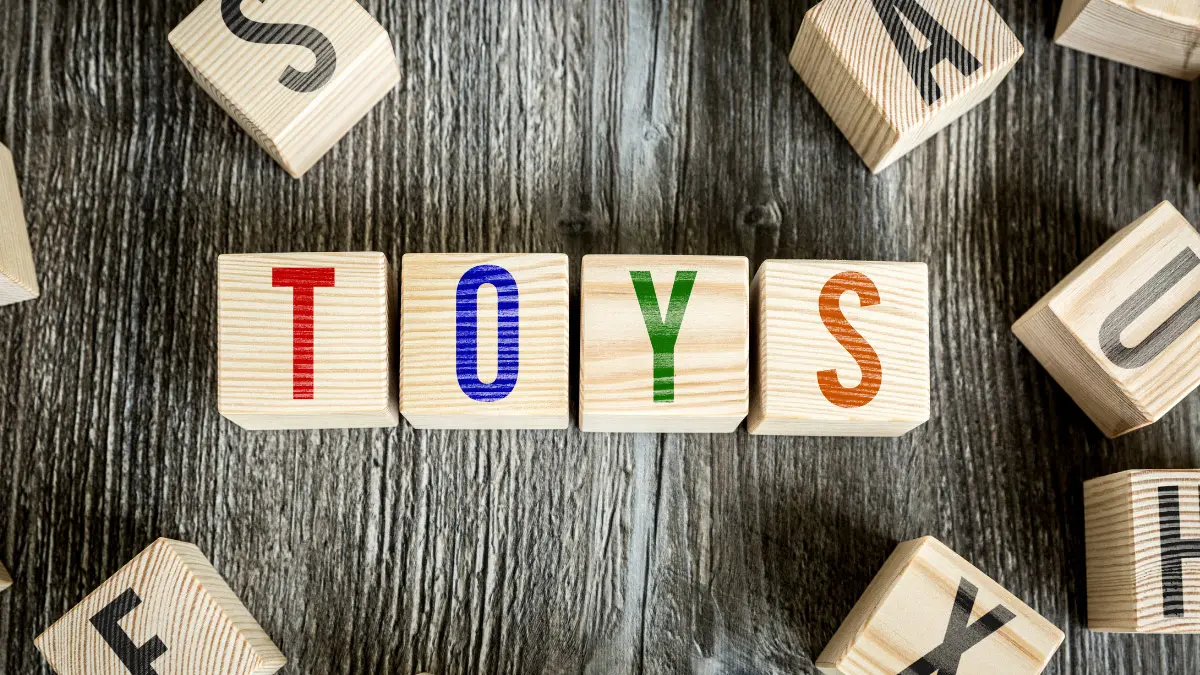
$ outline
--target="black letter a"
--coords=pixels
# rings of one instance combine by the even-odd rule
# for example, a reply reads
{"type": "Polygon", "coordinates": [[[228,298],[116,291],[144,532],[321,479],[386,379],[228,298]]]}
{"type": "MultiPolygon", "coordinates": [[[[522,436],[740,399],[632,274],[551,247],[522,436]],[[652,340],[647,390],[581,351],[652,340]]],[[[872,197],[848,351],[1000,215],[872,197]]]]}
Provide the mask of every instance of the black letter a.
{"type": "Polygon", "coordinates": [[[944,60],[949,60],[953,66],[965,76],[970,76],[982,67],[981,63],[915,0],[873,0],[874,7],[906,65],[914,82],[920,90],[927,104],[932,105],[942,98],[942,90],[933,76],[932,69],[944,60]],[[926,50],[919,50],[901,19],[901,13],[930,42],[926,50]]]}
{"type": "Polygon", "coordinates": [[[956,675],[963,654],[1014,619],[1016,615],[1001,604],[974,623],[968,625],[979,589],[964,578],[960,582],[955,602],[942,644],[911,665],[899,675],[956,675]]]}
{"type": "Polygon", "coordinates": [[[140,605],[142,601],[131,588],[90,619],[91,623],[109,645],[132,675],[158,675],[150,664],[167,652],[167,646],[156,636],[152,638],[142,647],[137,647],[121,627],[118,622],[140,605]]]}

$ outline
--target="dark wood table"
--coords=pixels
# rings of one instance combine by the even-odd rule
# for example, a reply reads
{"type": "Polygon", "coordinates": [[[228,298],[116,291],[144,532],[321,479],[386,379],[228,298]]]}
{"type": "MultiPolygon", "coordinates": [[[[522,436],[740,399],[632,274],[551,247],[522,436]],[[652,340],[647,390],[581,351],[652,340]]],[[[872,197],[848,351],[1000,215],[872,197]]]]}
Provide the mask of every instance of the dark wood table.
{"type": "Polygon", "coordinates": [[[1166,198],[1200,221],[1200,89],[1060,48],[1049,41],[1060,3],[1053,0],[998,3],[1028,52],[996,96],[884,174],[872,177],[786,61],[808,1],[552,0],[366,2],[395,40],[405,81],[303,180],[291,180],[191,79],[165,39],[197,0],[134,1],[3,0],[0,4],[0,137],[15,153],[44,296],[0,311],[0,555],[19,582],[0,598],[0,673],[48,672],[31,639],[155,538],[168,535],[198,543],[291,660],[286,673],[803,674],[898,541],[927,533],[941,538],[1068,633],[1048,672],[1118,675],[1200,672],[1200,638],[1093,635],[1086,627],[1082,480],[1129,468],[1200,467],[1200,396],[1191,396],[1156,426],[1107,441],[1010,333],[1012,321],[1118,229],[1166,198]],[[219,253],[308,250],[426,251],[566,251],[577,276],[581,254],[603,252],[745,255],[751,257],[919,260],[931,265],[933,420],[901,440],[801,439],[520,432],[465,433],[394,430],[248,433],[220,418],[215,405],[215,261],[219,253]]]}

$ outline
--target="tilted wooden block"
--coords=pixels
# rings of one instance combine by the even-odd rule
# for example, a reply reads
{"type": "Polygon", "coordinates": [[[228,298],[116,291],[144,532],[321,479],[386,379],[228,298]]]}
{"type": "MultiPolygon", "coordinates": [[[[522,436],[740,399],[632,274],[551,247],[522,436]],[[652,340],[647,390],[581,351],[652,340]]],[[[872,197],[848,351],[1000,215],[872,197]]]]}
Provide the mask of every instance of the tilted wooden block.
{"type": "Polygon", "coordinates": [[[12,586],[13,582],[12,577],[2,563],[0,563],[0,591],[3,591],[12,586]]]}
{"type": "Polygon", "coordinates": [[[949,548],[931,536],[899,544],[817,660],[818,670],[828,675],[930,675],[936,673],[1020,675],[1041,673],[1064,640],[1063,632],[949,548]]]}
{"type": "Polygon", "coordinates": [[[303,175],[399,82],[399,71],[391,41],[386,31],[354,0],[292,0],[288,2],[262,2],[258,0],[207,0],[171,32],[168,40],[199,84],[294,177],[303,175]]]}
{"type": "Polygon", "coordinates": [[[881,171],[990,96],[1023,54],[1023,46],[987,0],[824,0],[806,13],[791,55],[791,63],[872,171],[881,171]]]}
{"type": "Polygon", "coordinates": [[[392,330],[395,278],[383,253],[292,253],[221,255],[218,262],[218,407],[222,415],[247,429],[285,429],[393,427],[399,423],[392,330]]]}
{"type": "Polygon", "coordinates": [[[761,265],[752,285],[757,352],[748,427],[751,434],[835,436],[899,436],[927,421],[930,414],[930,388],[928,296],[928,270],[924,263],[817,261],[767,261],[761,265]]]}
{"type": "Polygon", "coordinates": [[[579,421],[582,431],[720,433],[735,431],[747,414],[749,346],[748,259],[739,257],[588,255],[582,262],[580,390],[579,421]]]}
{"type": "Polygon", "coordinates": [[[407,254],[402,261],[400,406],[402,415],[416,428],[507,429],[566,429],[569,425],[569,267],[566,255],[407,254]]]}
{"type": "Polygon", "coordinates": [[[1014,333],[1091,418],[1111,438],[1157,421],[1200,384],[1200,271],[1200,234],[1168,203],[1164,203],[1114,236],[1014,324],[1014,333]]]}
{"type": "Polygon", "coordinates": [[[1193,80],[1200,76],[1200,0],[1064,0],[1056,33],[1056,42],[1061,45],[1151,71],[1187,80],[1193,80]]]}
{"type": "Polygon", "coordinates": [[[160,538],[34,640],[36,646],[58,675],[128,675],[132,673],[166,675],[268,675],[283,667],[287,660],[196,546],[160,538]]]}
{"type": "Polygon", "coordinates": [[[0,306],[16,303],[36,298],[40,294],[24,216],[18,181],[12,154],[5,146],[0,145],[0,306]]]}
{"type": "Polygon", "coordinates": [[[1088,481],[1084,486],[1085,525],[1089,629],[1103,632],[1170,633],[1200,633],[1200,470],[1182,471],[1130,471],[1088,481]]]}

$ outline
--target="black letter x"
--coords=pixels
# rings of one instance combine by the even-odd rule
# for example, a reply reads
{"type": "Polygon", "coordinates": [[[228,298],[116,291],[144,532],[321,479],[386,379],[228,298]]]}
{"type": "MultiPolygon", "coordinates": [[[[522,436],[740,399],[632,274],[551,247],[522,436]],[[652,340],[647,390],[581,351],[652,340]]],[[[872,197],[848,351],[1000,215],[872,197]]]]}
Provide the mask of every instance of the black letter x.
{"type": "Polygon", "coordinates": [[[141,604],[141,600],[132,587],[90,619],[91,623],[116,654],[132,675],[158,675],[150,664],[167,652],[167,646],[156,636],[152,638],[142,647],[137,647],[121,627],[118,622],[141,604]]]}
{"type": "Polygon", "coordinates": [[[979,589],[964,578],[960,582],[955,602],[942,644],[911,665],[899,675],[956,675],[963,654],[1015,618],[1015,614],[1001,604],[974,623],[968,625],[979,589]]]}

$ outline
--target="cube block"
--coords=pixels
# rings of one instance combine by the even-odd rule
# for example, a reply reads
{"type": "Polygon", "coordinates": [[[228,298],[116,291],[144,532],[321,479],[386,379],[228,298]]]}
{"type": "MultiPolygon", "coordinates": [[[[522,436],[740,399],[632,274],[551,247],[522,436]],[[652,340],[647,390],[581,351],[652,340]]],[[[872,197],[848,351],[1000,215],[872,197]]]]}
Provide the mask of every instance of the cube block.
{"type": "Polygon", "coordinates": [[[392,327],[396,280],[383,253],[222,254],[218,262],[218,407],[221,414],[247,429],[284,429],[394,427],[399,423],[392,327]]]}
{"type": "Polygon", "coordinates": [[[990,96],[1023,54],[1023,47],[988,0],[823,0],[806,13],[791,55],[791,64],[873,172],[881,171],[990,96]]]}
{"type": "Polygon", "coordinates": [[[402,261],[400,406],[402,415],[416,428],[496,429],[566,429],[569,425],[569,369],[570,347],[568,261],[566,255],[407,254],[402,261]]]}
{"type": "Polygon", "coordinates": [[[757,351],[749,421],[750,434],[832,436],[899,436],[927,421],[930,414],[930,369],[927,265],[920,263],[818,261],[767,261],[760,267],[752,286],[757,351]]]}
{"type": "Polygon", "coordinates": [[[1135,633],[1200,633],[1200,470],[1130,471],[1085,482],[1084,495],[1088,608],[1088,626],[1092,631],[1135,633]]]}
{"type": "Polygon", "coordinates": [[[0,563],[0,591],[4,591],[13,585],[12,577],[2,563],[0,563]]]}
{"type": "Polygon", "coordinates": [[[579,424],[582,431],[716,433],[735,431],[748,411],[749,317],[749,260],[738,257],[585,255],[582,266],[579,424]]]}
{"type": "Polygon", "coordinates": [[[255,0],[207,0],[171,32],[168,40],[199,84],[291,175],[298,177],[306,172],[399,82],[399,71],[391,41],[386,31],[354,0],[294,0],[290,2],[263,2],[255,0]]]}
{"type": "Polygon", "coordinates": [[[900,544],[885,564],[817,660],[818,669],[827,675],[895,675],[899,673],[947,673],[1017,675],[1041,673],[1064,640],[1063,632],[949,548],[930,536],[900,544]]]}
{"type": "Polygon", "coordinates": [[[128,675],[132,673],[156,673],[160,675],[268,675],[282,668],[287,660],[196,546],[162,538],[151,545],[33,641],[53,670],[60,675],[128,675]]]}
{"type": "Polygon", "coordinates": [[[1200,77],[1200,0],[1064,0],[1054,40],[1060,45],[1131,65],[1143,69],[1190,81],[1200,77]]]}
{"type": "Polygon", "coordinates": [[[18,181],[12,154],[5,146],[0,145],[0,306],[7,305],[37,298],[40,293],[24,216],[18,181]]]}
{"type": "Polygon", "coordinates": [[[1200,323],[1200,235],[1174,207],[1164,202],[1108,241],[1014,324],[1014,333],[1093,420],[1111,438],[1156,422],[1200,384],[1200,323]]]}

